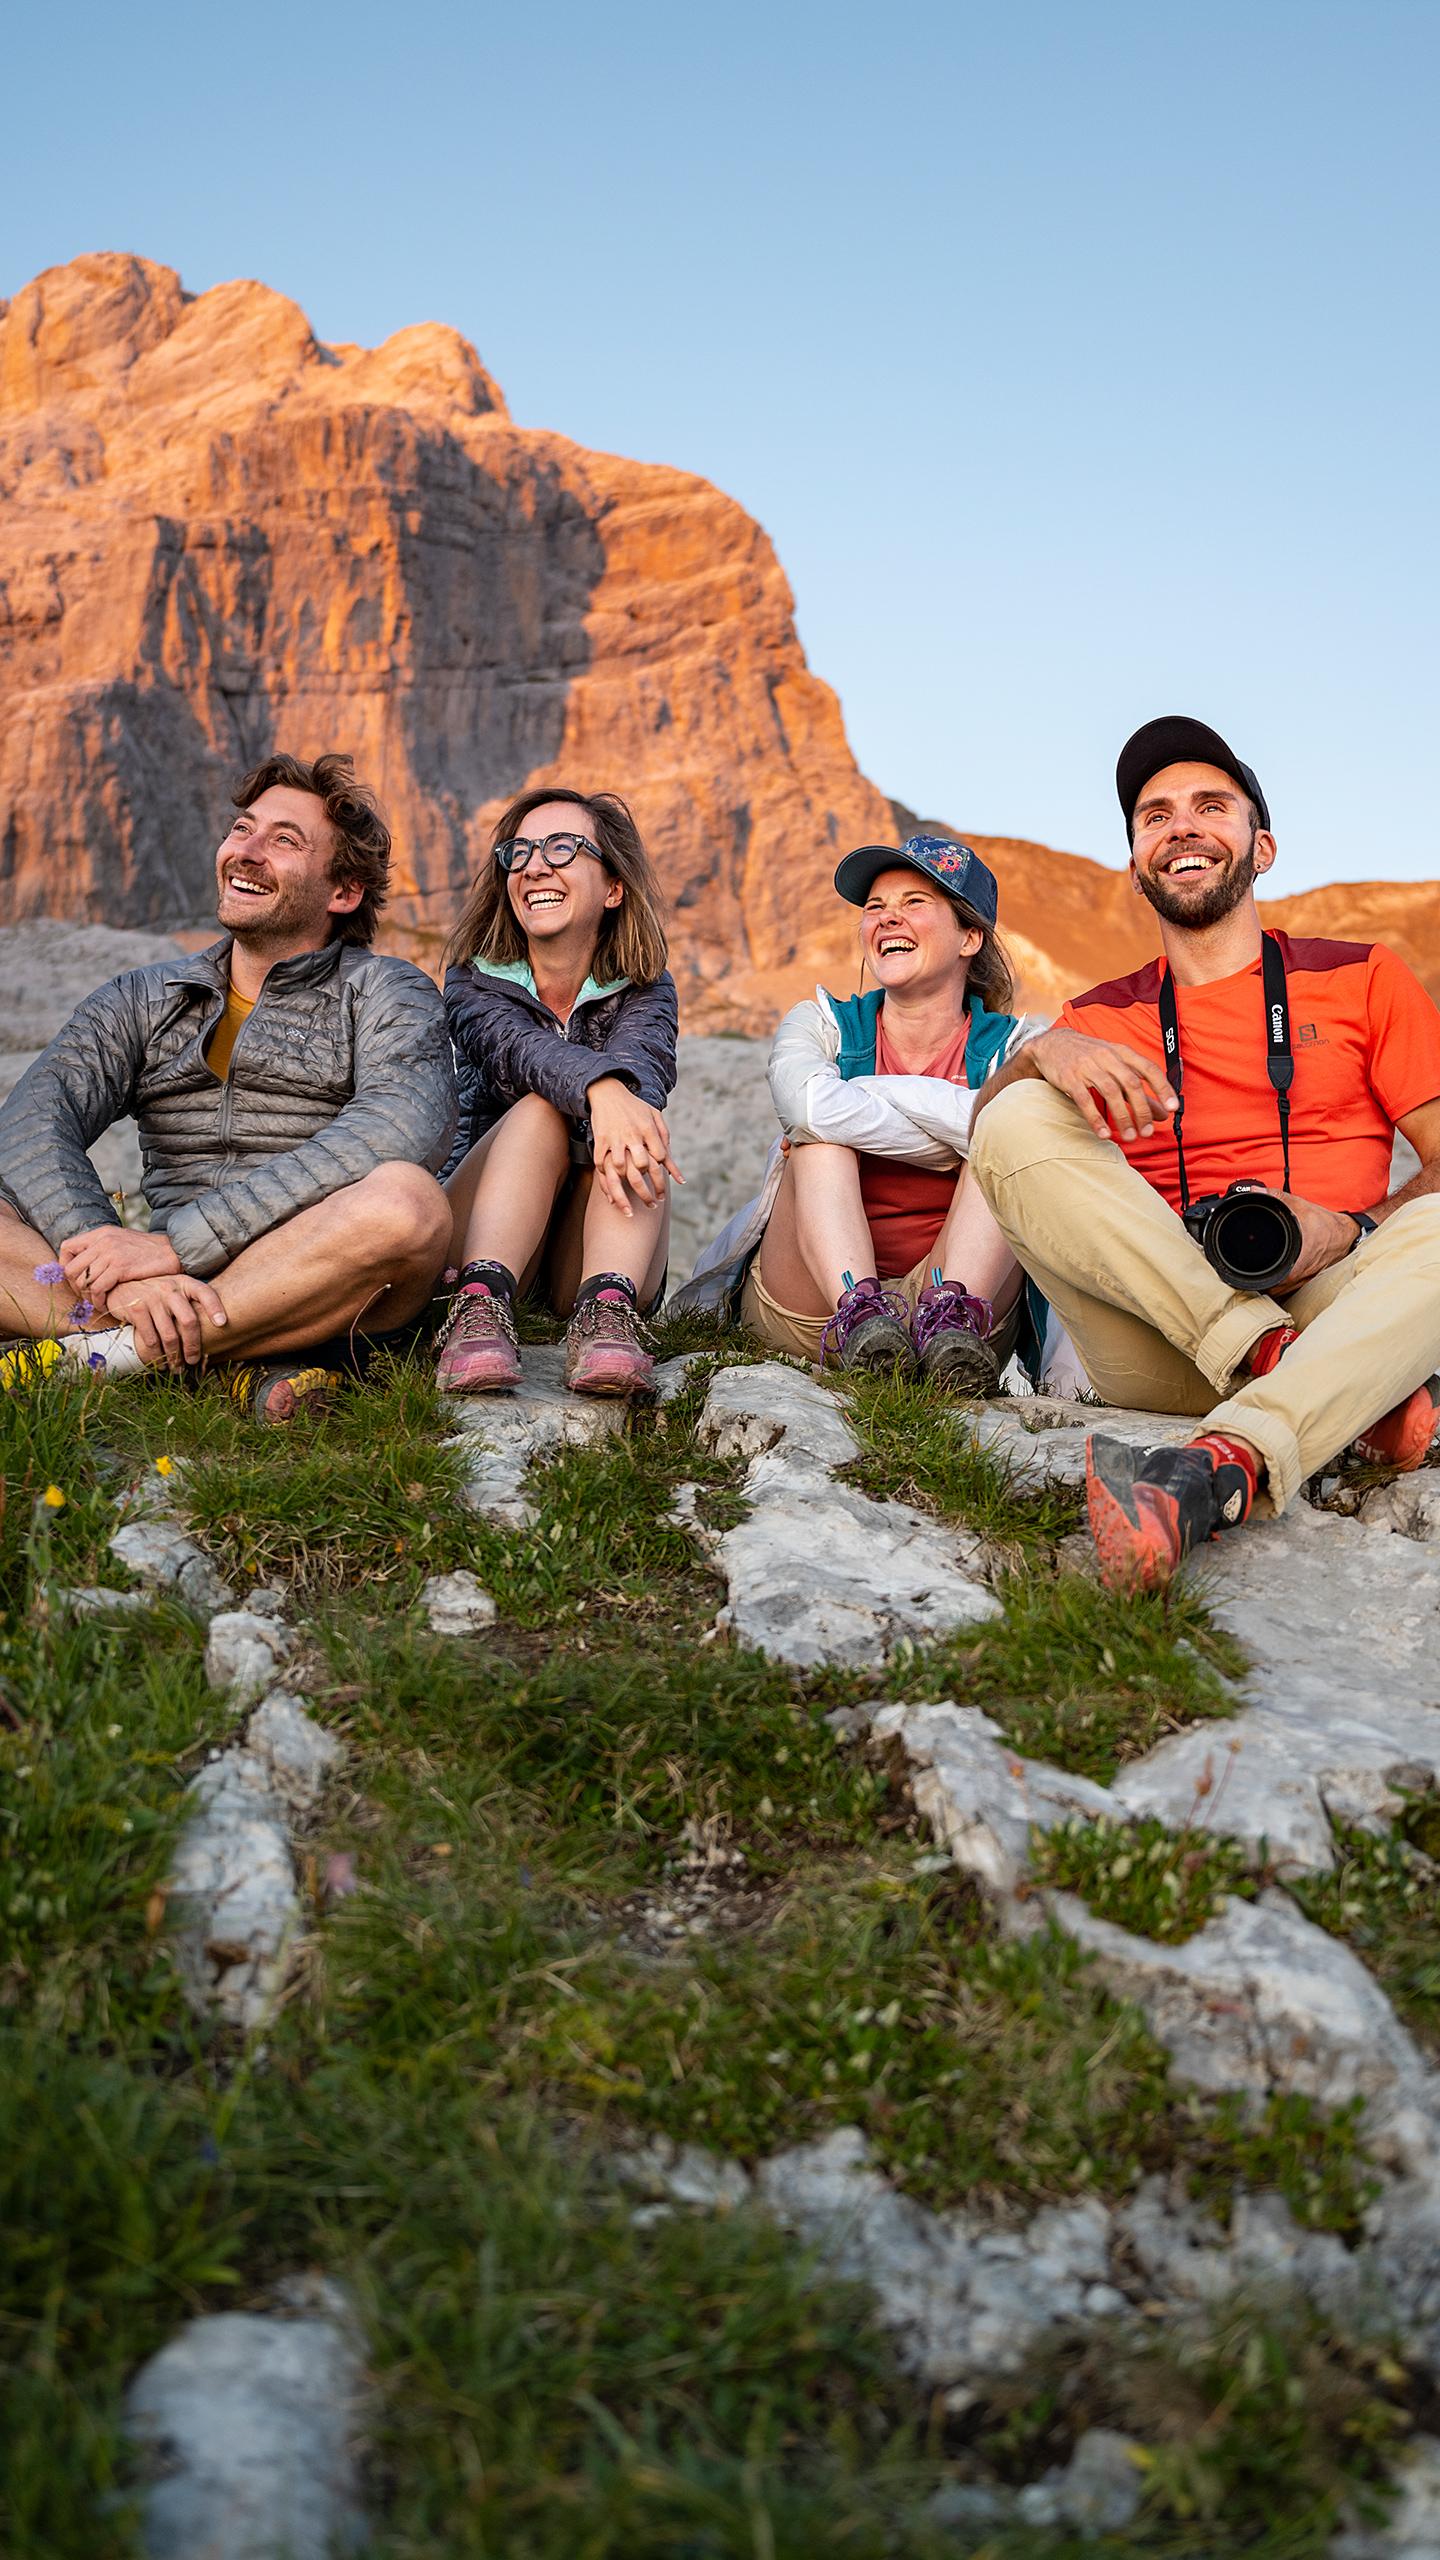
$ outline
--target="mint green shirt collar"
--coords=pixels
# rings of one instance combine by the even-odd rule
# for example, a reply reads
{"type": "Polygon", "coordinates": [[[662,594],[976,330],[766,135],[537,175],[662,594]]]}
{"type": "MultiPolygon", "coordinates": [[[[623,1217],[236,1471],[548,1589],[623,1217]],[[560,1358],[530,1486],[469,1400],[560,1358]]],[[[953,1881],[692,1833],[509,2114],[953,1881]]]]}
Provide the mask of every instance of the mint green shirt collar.
{"type": "MultiPolygon", "coordinates": [[[[540,1001],[532,968],[528,962],[496,963],[476,959],[471,964],[476,972],[517,985],[540,1001]]],[[[575,999],[572,1012],[587,1003],[600,1000],[624,991],[630,984],[628,977],[623,975],[612,981],[601,984],[588,974],[575,999]]]]}

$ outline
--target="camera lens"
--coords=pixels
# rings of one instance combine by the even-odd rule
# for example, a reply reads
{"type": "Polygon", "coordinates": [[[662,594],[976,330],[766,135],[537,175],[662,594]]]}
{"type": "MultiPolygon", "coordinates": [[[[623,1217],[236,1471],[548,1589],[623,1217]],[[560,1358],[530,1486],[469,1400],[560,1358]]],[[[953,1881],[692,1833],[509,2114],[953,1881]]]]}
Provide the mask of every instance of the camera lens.
{"type": "Polygon", "coordinates": [[[1226,1195],[1217,1204],[1211,1216],[1204,1241],[1205,1255],[1219,1276],[1235,1289],[1262,1293],[1282,1283],[1294,1268],[1303,1247],[1299,1224],[1287,1203],[1272,1193],[1226,1195]]]}

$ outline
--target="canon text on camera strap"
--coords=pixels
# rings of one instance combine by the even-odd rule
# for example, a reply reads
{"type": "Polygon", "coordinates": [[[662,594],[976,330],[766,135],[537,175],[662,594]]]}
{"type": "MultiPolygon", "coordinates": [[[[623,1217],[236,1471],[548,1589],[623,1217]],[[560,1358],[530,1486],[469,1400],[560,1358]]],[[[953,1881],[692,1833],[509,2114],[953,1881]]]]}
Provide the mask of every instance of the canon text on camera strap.
{"type": "MultiPolygon", "coordinates": [[[[1291,1178],[1288,1138],[1290,1087],[1294,1073],[1285,967],[1278,942],[1268,931],[1262,937],[1262,973],[1265,1008],[1268,1077],[1276,1098],[1282,1146],[1285,1192],[1290,1192],[1291,1178]]],[[[1184,1110],[1183,1075],[1177,1008],[1172,975],[1167,962],[1161,981],[1158,1002],[1167,1074],[1178,1100],[1172,1123],[1177,1149],[1178,1171],[1182,1213],[1190,1207],[1190,1195],[1184,1156],[1182,1128],[1184,1110]]]]}

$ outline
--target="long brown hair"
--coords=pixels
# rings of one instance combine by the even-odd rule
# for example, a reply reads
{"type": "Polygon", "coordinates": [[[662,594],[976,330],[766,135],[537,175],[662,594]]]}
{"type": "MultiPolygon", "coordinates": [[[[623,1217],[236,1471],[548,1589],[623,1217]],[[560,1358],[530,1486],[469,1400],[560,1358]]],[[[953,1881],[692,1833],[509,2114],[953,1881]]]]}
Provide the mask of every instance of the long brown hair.
{"type": "Polygon", "coordinates": [[[611,792],[586,793],[562,787],[540,786],[521,794],[508,805],[495,824],[487,856],[444,952],[444,966],[464,964],[476,959],[503,964],[525,961],[529,943],[509,901],[507,875],[495,859],[495,846],[517,833],[534,809],[557,801],[572,805],[588,815],[608,871],[623,884],[624,894],[618,905],[603,911],[591,971],[602,984],[622,976],[642,987],[658,979],[666,967],[667,945],[659,886],[632,813],[623,799],[611,792]]]}
{"type": "Polygon", "coordinates": [[[982,937],[980,947],[968,962],[967,992],[975,992],[990,1013],[1011,1014],[1015,1001],[1015,983],[1011,961],[993,926],[967,909],[959,908],[961,927],[978,927],[982,937]]]}

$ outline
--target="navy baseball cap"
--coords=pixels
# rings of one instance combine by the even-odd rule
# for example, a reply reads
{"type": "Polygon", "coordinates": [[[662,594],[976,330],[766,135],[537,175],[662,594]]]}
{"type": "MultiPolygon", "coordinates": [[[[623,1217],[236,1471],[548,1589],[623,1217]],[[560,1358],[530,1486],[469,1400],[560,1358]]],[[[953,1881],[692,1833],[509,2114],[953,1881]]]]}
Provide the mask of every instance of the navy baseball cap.
{"type": "Polygon", "coordinates": [[[863,907],[877,876],[900,865],[914,868],[981,922],[993,927],[997,921],[998,895],[996,877],[970,846],[923,832],[909,837],[901,847],[869,845],[854,849],[838,864],[833,886],[846,901],[863,907]]]}
{"type": "Polygon", "coordinates": [[[1116,767],[1116,786],[1128,831],[1132,830],[1135,807],[1147,783],[1168,766],[1178,763],[1202,763],[1221,769],[1240,785],[1255,805],[1262,829],[1272,831],[1267,802],[1252,767],[1240,760],[1219,734],[1205,723],[1180,715],[1169,715],[1150,721],[1135,732],[1122,749],[1116,767]]]}

